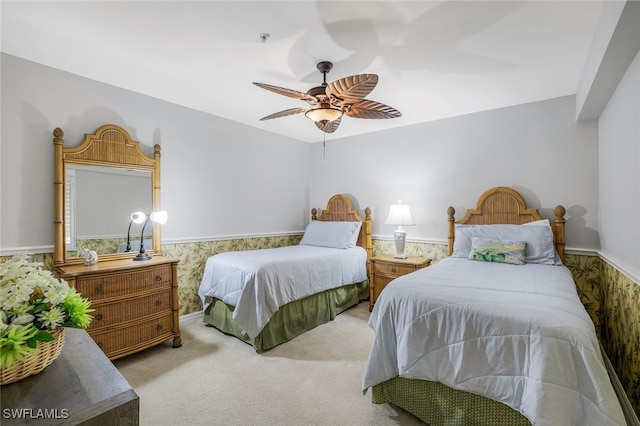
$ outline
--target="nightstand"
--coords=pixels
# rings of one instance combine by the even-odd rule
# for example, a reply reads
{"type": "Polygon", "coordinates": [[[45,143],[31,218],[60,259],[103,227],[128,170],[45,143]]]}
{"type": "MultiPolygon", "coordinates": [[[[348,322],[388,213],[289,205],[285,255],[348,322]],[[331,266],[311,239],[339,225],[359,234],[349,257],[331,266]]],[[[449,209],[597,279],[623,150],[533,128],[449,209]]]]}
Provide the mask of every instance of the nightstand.
{"type": "Polygon", "coordinates": [[[373,309],[375,302],[382,291],[389,282],[396,278],[423,268],[429,266],[432,260],[428,258],[414,256],[410,256],[405,259],[394,258],[393,255],[386,254],[384,255],[375,256],[370,259],[372,273],[370,285],[370,292],[369,311],[373,309]]]}

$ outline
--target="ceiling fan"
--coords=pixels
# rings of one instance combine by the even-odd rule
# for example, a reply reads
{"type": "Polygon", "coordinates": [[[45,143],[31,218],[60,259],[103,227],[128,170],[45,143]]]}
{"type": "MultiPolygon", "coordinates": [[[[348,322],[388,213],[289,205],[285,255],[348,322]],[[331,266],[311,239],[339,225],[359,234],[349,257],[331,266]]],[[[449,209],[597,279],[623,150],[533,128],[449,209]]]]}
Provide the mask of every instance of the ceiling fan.
{"type": "Polygon", "coordinates": [[[255,86],[289,97],[305,101],[311,106],[293,108],[277,112],[261,118],[261,120],[267,120],[302,113],[314,122],[319,129],[326,133],[333,133],[338,127],[344,115],[355,118],[375,119],[399,118],[402,114],[394,108],[375,101],[364,99],[375,87],[379,77],[374,74],[361,74],[343,78],[327,84],[326,75],[334,67],[330,61],[322,61],[317,64],[317,68],[323,75],[323,81],[322,85],[314,87],[305,93],[299,91],[261,83],[254,82],[255,86]]]}

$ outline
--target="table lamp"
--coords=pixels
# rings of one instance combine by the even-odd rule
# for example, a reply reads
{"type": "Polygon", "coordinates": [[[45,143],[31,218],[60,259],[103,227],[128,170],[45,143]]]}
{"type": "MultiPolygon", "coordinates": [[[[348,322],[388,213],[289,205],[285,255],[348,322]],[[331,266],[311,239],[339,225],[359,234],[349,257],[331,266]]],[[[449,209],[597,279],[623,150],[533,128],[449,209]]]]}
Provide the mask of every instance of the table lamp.
{"type": "Polygon", "coordinates": [[[411,215],[409,204],[404,204],[399,200],[397,204],[392,204],[390,207],[389,214],[385,223],[389,225],[397,225],[398,227],[394,233],[396,252],[393,258],[404,259],[408,257],[404,253],[406,237],[406,233],[402,227],[407,226],[415,225],[415,224],[411,215]]]}

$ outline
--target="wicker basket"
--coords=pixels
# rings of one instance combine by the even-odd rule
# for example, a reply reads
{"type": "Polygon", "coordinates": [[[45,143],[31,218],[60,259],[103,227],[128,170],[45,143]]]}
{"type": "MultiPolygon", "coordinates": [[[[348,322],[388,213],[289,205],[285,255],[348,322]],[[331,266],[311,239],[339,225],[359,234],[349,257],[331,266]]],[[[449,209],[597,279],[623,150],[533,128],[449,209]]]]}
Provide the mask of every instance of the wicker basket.
{"type": "Polygon", "coordinates": [[[11,366],[0,370],[0,385],[6,385],[23,379],[29,376],[40,373],[58,357],[62,349],[64,342],[64,327],[59,327],[54,330],[50,331],[54,339],[48,342],[37,342],[37,350],[26,355],[22,360],[18,361],[14,360],[11,366]]]}

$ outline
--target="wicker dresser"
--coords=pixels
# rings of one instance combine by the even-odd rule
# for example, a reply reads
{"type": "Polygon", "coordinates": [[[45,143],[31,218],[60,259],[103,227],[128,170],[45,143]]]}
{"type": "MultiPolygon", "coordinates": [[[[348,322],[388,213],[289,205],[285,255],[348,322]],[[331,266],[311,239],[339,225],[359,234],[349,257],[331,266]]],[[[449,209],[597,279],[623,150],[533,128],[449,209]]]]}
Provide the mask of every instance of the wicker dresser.
{"type": "Polygon", "coordinates": [[[106,355],[113,360],[143,350],[172,338],[174,347],[181,346],[181,334],[179,328],[177,282],[177,268],[178,260],[160,256],[156,256],[149,260],[136,262],[131,259],[104,261],[92,266],[86,266],[81,264],[61,266],[57,268],[59,276],[92,302],[93,314],[94,319],[87,330],[89,334],[106,355]]]}

